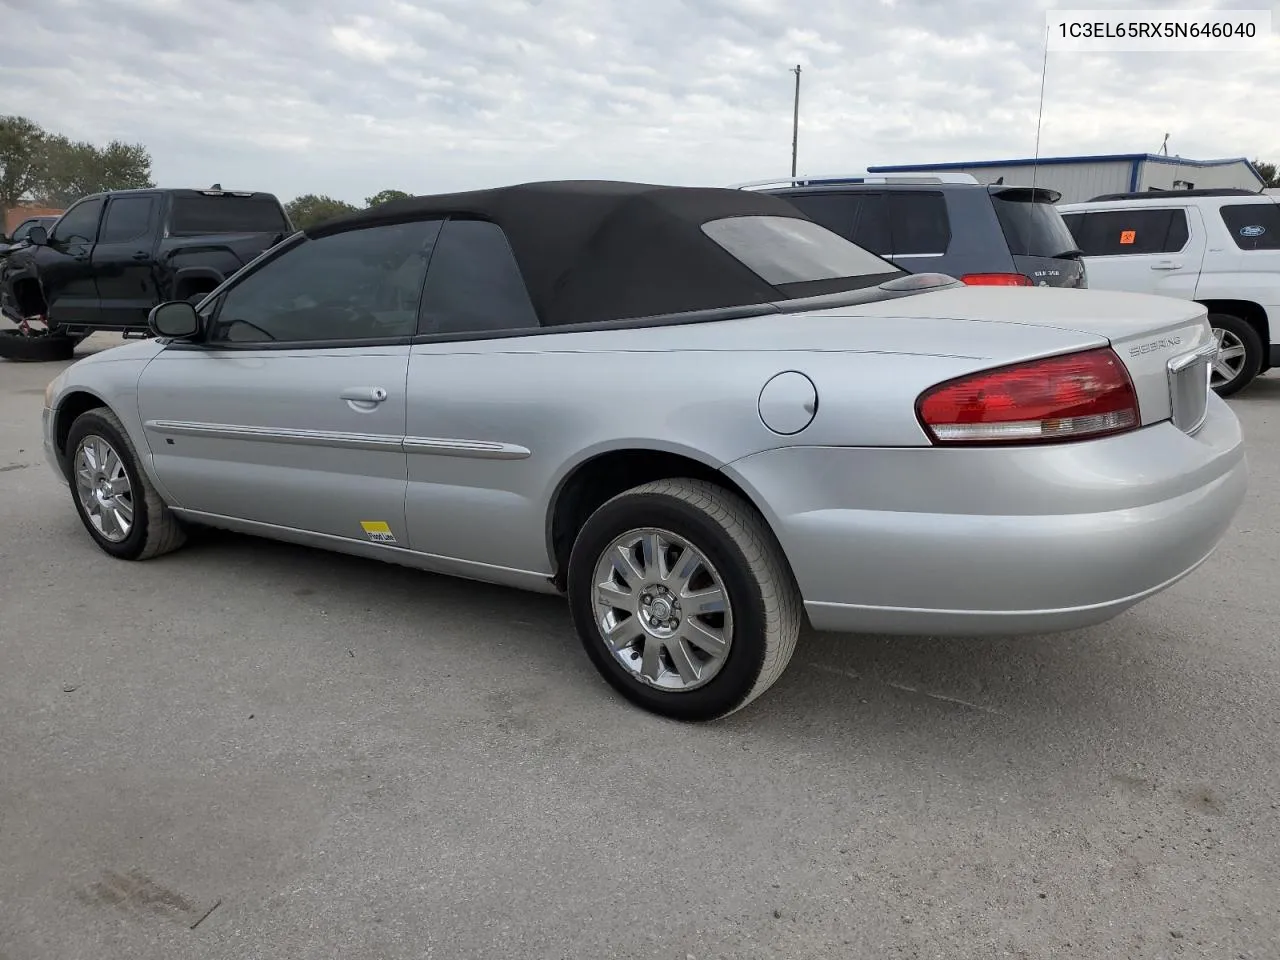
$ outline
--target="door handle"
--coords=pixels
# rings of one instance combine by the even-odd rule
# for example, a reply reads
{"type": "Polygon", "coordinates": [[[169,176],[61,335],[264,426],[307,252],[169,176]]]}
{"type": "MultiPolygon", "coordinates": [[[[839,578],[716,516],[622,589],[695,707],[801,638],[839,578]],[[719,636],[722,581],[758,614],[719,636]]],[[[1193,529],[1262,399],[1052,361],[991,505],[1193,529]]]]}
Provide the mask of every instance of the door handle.
{"type": "Polygon", "coordinates": [[[131,259],[137,261],[144,261],[150,258],[150,254],[144,251],[132,253],[131,259]]]}
{"type": "Polygon", "coordinates": [[[379,387],[354,387],[344,389],[340,394],[340,399],[351,402],[374,404],[384,402],[388,396],[386,389],[379,387]]]}
{"type": "Polygon", "coordinates": [[[1178,269],[1182,266],[1181,262],[1169,261],[1162,261],[1151,265],[1150,269],[1155,270],[1173,270],[1178,269]]]}

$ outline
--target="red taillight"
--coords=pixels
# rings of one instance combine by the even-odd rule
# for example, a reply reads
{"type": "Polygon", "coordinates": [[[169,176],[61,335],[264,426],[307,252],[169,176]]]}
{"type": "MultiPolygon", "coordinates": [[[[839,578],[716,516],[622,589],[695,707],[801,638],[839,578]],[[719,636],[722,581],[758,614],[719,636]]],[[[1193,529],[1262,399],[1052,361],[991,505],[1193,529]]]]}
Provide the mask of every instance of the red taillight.
{"type": "Polygon", "coordinates": [[[1134,429],[1140,424],[1136,393],[1122,362],[1109,347],[986,371],[950,381],[926,391],[917,402],[918,417],[933,440],[939,444],[1030,443],[1093,438],[1134,429]]]}
{"type": "Polygon", "coordinates": [[[1012,273],[982,273],[978,274],[967,274],[960,277],[962,283],[970,285],[1021,286],[1033,286],[1030,278],[1022,274],[1012,273]]]}

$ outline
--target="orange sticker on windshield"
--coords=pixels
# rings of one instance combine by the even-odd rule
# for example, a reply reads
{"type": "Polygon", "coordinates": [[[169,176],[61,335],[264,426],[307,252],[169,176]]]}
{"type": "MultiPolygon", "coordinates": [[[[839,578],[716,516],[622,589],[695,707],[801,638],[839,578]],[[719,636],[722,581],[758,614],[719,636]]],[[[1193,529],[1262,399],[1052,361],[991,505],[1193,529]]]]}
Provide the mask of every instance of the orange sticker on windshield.
{"type": "Polygon", "coordinates": [[[1132,230],[1126,230],[1121,232],[1120,237],[1120,243],[1123,245],[1134,244],[1136,239],[1136,231],[1132,230]]]}

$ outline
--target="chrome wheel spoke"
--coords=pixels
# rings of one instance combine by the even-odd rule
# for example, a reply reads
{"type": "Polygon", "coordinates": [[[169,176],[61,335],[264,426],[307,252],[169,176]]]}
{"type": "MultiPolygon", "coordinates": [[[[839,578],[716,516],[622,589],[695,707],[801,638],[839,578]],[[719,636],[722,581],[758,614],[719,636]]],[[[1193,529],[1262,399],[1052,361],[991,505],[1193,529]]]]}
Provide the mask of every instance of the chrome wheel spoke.
{"type": "Polygon", "coordinates": [[[118,520],[122,522],[126,530],[131,526],[133,519],[133,507],[130,501],[123,499],[117,499],[113,501],[112,507],[118,520]]]}
{"type": "Polygon", "coordinates": [[[662,647],[656,639],[648,638],[645,642],[641,660],[640,674],[651,683],[656,683],[660,678],[663,671],[660,655],[662,647]]]}
{"type": "Polygon", "coordinates": [[[699,680],[701,671],[700,667],[695,661],[695,656],[687,641],[682,638],[675,638],[673,642],[666,644],[665,648],[672,663],[681,680],[686,684],[693,684],[699,680]]]}
{"type": "Polygon", "coordinates": [[[686,616],[704,616],[712,614],[726,612],[726,600],[723,590],[718,587],[714,587],[694,592],[681,592],[680,601],[686,616]]]}
{"type": "Polygon", "coordinates": [[[1223,347],[1218,354],[1218,358],[1222,360],[1229,360],[1243,357],[1246,351],[1242,345],[1237,346],[1223,347]]]}
{"type": "Polygon", "coordinates": [[[641,547],[644,569],[644,578],[650,582],[658,582],[665,581],[670,575],[666,560],[666,545],[658,532],[650,532],[641,542],[641,547]]]}
{"type": "Polygon", "coordinates": [[[110,539],[114,539],[120,535],[120,530],[113,511],[106,507],[99,507],[97,514],[100,524],[102,533],[110,539]]]}
{"type": "Polygon", "coordinates": [[[645,574],[636,564],[630,550],[619,544],[612,550],[612,567],[629,585],[633,591],[645,581],[645,574]]]}
{"type": "Polygon", "coordinates": [[[684,598],[689,596],[690,583],[704,568],[703,558],[692,548],[685,548],[681,553],[677,560],[670,578],[670,584],[673,590],[680,596],[683,604],[684,598]]]}
{"type": "Polygon", "coordinates": [[[644,632],[638,620],[634,615],[618,621],[609,629],[605,633],[606,642],[615,653],[627,649],[637,640],[644,636],[644,632]]]}
{"type": "Polygon", "coordinates": [[[691,618],[684,622],[682,634],[685,639],[696,647],[712,657],[723,657],[727,651],[727,645],[723,631],[709,626],[695,618],[691,618]]]}

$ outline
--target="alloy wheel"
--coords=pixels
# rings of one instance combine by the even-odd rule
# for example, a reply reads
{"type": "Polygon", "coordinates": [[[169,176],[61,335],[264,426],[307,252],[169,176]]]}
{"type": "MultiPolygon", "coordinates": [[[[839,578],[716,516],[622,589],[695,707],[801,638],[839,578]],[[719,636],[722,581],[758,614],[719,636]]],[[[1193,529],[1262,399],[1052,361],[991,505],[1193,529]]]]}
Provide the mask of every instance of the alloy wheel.
{"type": "Polygon", "coordinates": [[[722,579],[706,556],[687,540],[671,532],[656,528],[637,528],[616,537],[598,559],[594,571],[596,622],[605,643],[616,660],[639,682],[668,692],[687,692],[706,684],[719,673],[726,661],[733,639],[732,609],[722,579]]]}
{"type": "Polygon", "coordinates": [[[1219,349],[1212,364],[1211,386],[1216,388],[1230,382],[1240,375],[1244,368],[1247,358],[1245,345],[1241,338],[1231,331],[1220,328],[1214,328],[1213,333],[1219,349]]]}
{"type": "Polygon", "coordinates": [[[77,495],[87,517],[96,532],[105,539],[114,543],[123,542],[129,535],[134,525],[134,505],[131,485],[123,461],[108,441],[97,435],[88,435],[81,440],[77,447],[74,459],[74,466],[77,495]]]}

